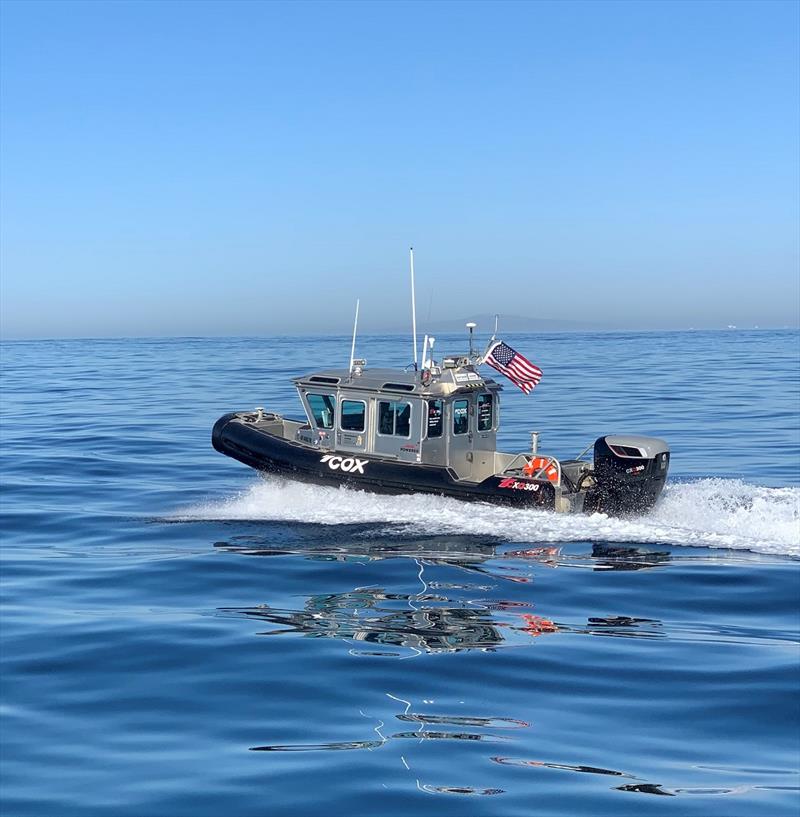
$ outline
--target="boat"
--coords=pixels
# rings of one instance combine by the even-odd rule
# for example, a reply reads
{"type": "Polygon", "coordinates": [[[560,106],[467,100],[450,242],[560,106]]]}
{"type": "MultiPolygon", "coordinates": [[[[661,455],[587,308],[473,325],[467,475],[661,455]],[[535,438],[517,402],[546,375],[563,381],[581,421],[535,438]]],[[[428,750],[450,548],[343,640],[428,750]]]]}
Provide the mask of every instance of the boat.
{"type": "Polygon", "coordinates": [[[650,510],[664,490],[671,455],[666,441],[636,434],[601,435],[573,460],[539,452],[539,432],[531,432],[530,451],[508,453],[497,451],[502,384],[479,371],[488,356],[474,353],[472,324],[468,324],[470,342],[468,354],[449,355],[436,362],[433,356],[434,338],[425,337],[419,366],[414,316],[414,364],[404,370],[367,367],[365,359],[354,359],[358,313],[357,302],[349,367],[311,372],[293,379],[305,416],[294,420],[261,408],[224,414],[213,427],[212,445],[218,451],[260,471],[302,481],[392,494],[419,493],[544,509],[560,513],[639,514],[650,510]]]}

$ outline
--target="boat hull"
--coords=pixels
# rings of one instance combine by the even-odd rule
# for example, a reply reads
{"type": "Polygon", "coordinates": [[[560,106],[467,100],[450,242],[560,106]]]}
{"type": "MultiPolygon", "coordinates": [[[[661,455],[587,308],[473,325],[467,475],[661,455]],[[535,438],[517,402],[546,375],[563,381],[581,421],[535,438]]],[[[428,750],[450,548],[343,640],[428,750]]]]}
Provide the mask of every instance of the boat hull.
{"type": "Polygon", "coordinates": [[[370,455],[357,456],[315,448],[267,433],[242,420],[235,412],[219,419],[212,430],[212,444],[216,450],[260,471],[320,485],[341,486],[386,494],[424,493],[448,496],[463,500],[473,500],[550,509],[555,507],[555,487],[548,481],[494,475],[478,483],[467,483],[457,480],[455,473],[446,467],[381,459],[370,455]]]}

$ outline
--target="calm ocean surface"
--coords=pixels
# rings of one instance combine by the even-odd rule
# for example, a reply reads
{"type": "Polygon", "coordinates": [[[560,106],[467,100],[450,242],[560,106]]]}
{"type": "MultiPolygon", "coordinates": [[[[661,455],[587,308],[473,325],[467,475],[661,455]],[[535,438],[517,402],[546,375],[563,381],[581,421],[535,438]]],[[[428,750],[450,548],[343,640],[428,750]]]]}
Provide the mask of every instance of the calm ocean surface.
{"type": "MultiPolygon", "coordinates": [[[[193,815],[659,815],[792,816],[800,813],[800,336],[795,331],[510,335],[507,339],[544,369],[543,383],[530,398],[508,386],[504,395],[501,449],[524,451],[532,428],[542,431],[541,450],[572,457],[602,432],[627,431],[666,437],[672,448],[671,481],[659,506],[642,518],[568,517],[418,496],[384,497],[267,479],[211,450],[210,427],[226,411],[263,406],[295,417],[301,414],[289,377],[326,365],[347,365],[347,338],[118,340],[10,342],[2,346],[2,705],[0,811],[3,815],[193,815]]],[[[407,340],[366,336],[357,351],[376,366],[408,363],[407,340]]],[[[460,351],[466,344],[439,339],[439,351],[460,351]]]]}

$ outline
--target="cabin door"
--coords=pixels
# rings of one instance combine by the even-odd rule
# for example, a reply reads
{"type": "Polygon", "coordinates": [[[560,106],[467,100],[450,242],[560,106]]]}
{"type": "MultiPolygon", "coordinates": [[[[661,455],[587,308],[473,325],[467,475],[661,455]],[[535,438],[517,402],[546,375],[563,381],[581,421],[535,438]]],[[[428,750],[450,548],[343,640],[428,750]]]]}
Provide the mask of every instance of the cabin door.
{"type": "Polygon", "coordinates": [[[449,405],[450,411],[448,434],[448,464],[453,468],[460,479],[470,479],[472,474],[473,441],[472,418],[473,411],[471,398],[466,397],[451,400],[449,405]]]}
{"type": "Polygon", "coordinates": [[[373,449],[376,454],[387,456],[410,462],[416,462],[419,452],[421,428],[420,423],[420,409],[423,404],[417,400],[399,398],[376,399],[376,419],[373,449]]]}
{"type": "Polygon", "coordinates": [[[339,402],[338,423],[336,438],[336,450],[359,452],[367,451],[367,431],[369,423],[368,414],[368,404],[366,399],[358,399],[354,397],[341,397],[339,402]]]}

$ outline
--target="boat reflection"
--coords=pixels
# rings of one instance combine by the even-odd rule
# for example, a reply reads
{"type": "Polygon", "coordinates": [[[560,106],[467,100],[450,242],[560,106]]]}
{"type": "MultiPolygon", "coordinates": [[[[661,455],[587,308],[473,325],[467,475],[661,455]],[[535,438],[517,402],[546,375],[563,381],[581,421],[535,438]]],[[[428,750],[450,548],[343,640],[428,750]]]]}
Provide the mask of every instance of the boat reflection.
{"type": "Polygon", "coordinates": [[[302,537],[296,544],[283,538],[279,546],[274,543],[271,535],[238,535],[226,541],[215,542],[214,547],[235,553],[251,556],[269,556],[298,555],[311,560],[334,561],[371,561],[394,558],[424,559],[433,563],[456,564],[466,567],[477,565],[498,556],[498,548],[503,542],[491,538],[465,535],[457,536],[441,536],[405,537],[375,536],[371,527],[359,526],[336,526],[332,534],[331,526],[317,525],[302,526],[302,537]]]}
{"type": "Polygon", "coordinates": [[[531,583],[531,563],[553,567],[557,565],[560,548],[550,547],[534,548],[524,551],[524,561],[519,553],[503,553],[504,542],[485,537],[469,536],[436,536],[409,538],[403,537],[374,536],[369,528],[365,529],[361,526],[349,526],[349,536],[343,536],[341,530],[334,539],[326,526],[309,526],[313,531],[303,529],[303,540],[294,545],[283,542],[277,547],[268,536],[251,535],[234,537],[227,541],[215,542],[215,548],[246,556],[279,556],[296,555],[311,561],[366,562],[398,558],[418,561],[431,565],[445,565],[490,578],[522,584],[531,583]]]}
{"type": "Polygon", "coordinates": [[[307,597],[302,610],[277,609],[264,605],[248,608],[225,608],[221,612],[240,615],[277,625],[281,629],[264,631],[262,635],[292,632],[313,638],[336,638],[348,641],[403,648],[423,652],[455,652],[471,649],[493,650],[506,640],[500,631],[508,623],[492,619],[492,611],[482,607],[465,604],[454,605],[447,597],[431,593],[415,594],[389,593],[379,588],[356,588],[346,593],[315,595],[307,597]]]}
{"type": "MultiPolygon", "coordinates": [[[[552,617],[535,612],[527,590],[514,591],[517,598],[495,598],[496,583],[463,583],[450,581],[441,568],[459,568],[488,579],[530,584],[534,567],[586,566],[587,553],[564,556],[560,548],[548,546],[507,551],[498,549],[507,545],[477,537],[374,538],[327,541],[323,541],[276,548],[263,536],[243,536],[216,546],[238,554],[262,556],[297,555],[309,560],[370,562],[385,559],[402,559],[414,569],[407,578],[419,581],[420,591],[415,593],[374,586],[356,587],[345,591],[307,595],[299,608],[266,604],[220,608],[219,614],[241,616],[273,626],[259,635],[294,633],[310,638],[336,638],[351,644],[350,654],[362,656],[406,657],[406,653],[436,653],[472,650],[494,651],[500,647],[529,645],[533,639],[559,632],[564,633],[633,638],[665,638],[662,621],[626,615],[591,616],[583,622],[556,622],[552,617]]],[[[594,544],[591,556],[596,569],[638,569],[664,563],[671,555],[632,547],[613,547],[594,544]]]]}
{"type": "Polygon", "coordinates": [[[669,551],[652,551],[644,548],[614,545],[606,543],[592,543],[592,557],[595,561],[594,570],[618,570],[633,571],[661,566],[672,559],[669,551]]]}
{"type": "Polygon", "coordinates": [[[577,550],[565,553],[563,545],[529,545],[522,547],[497,539],[467,535],[412,537],[375,536],[373,529],[362,526],[349,526],[332,534],[329,526],[303,525],[301,538],[296,544],[282,540],[278,547],[269,535],[242,535],[213,544],[217,549],[248,556],[276,556],[297,555],[309,560],[351,562],[372,561],[396,558],[418,559],[433,564],[445,564],[497,578],[524,583],[530,578],[529,567],[585,567],[588,559],[593,569],[600,571],[614,570],[633,571],[664,566],[673,559],[671,551],[653,550],[646,547],[592,542],[590,554],[577,550]]]}
{"type": "MultiPolygon", "coordinates": [[[[378,724],[372,730],[379,737],[357,741],[341,741],[313,744],[271,744],[251,747],[251,751],[280,752],[357,750],[362,749],[373,750],[395,740],[420,742],[425,741],[463,741],[499,743],[512,739],[507,730],[518,730],[530,728],[531,723],[508,717],[465,716],[452,714],[432,714],[412,711],[412,702],[386,693],[387,698],[406,705],[403,712],[394,712],[385,720],[377,718],[378,724]],[[383,731],[392,718],[402,722],[415,724],[416,728],[387,733],[383,731]],[[430,725],[457,727],[454,729],[429,729],[430,725]]],[[[366,713],[360,712],[363,717],[371,719],[366,713]]]]}
{"type": "Polygon", "coordinates": [[[576,627],[562,628],[574,633],[582,633],[597,636],[652,639],[657,638],[666,638],[667,634],[664,630],[663,622],[657,619],[643,618],[624,616],[608,616],[606,617],[589,617],[585,627],[576,627]]]}
{"type": "Polygon", "coordinates": [[[676,796],[674,792],[668,791],[663,788],[661,784],[640,783],[642,784],[632,784],[615,787],[620,791],[632,792],[666,796],[676,796]]]}
{"type": "Polygon", "coordinates": [[[568,764],[551,762],[536,760],[528,760],[497,756],[490,758],[495,762],[503,765],[551,769],[576,772],[584,774],[589,774],[635,778],[635,776],[626,772],[579,764],[568,764]]]}
{"type": "Polygon", "coordinates": [[[407,650],[417,653],[458,652],[468,650],[493,651],[502,646],[522,646],[541,636],[558,633],[609,637],[654,639],[669,637],[661,620],[623,616],[589,617],[585,624],[557,622],[546,616],[527,612],[534,605],[504,600],[458,600],[432,592],[415,594],[395,593],[374,587],[360,587],[348,592],[307,596],[302,609],[279,608],[264,604],[251,607],[219,608],[219,614],[240,616],[275,625],[277,629],[262,630],[258,635],[273,635],[293,633],[312,638],[337,638],[352,644],[379,645],[383,650],[350,649],[352,654],[397,657],[400,653],[387,648],[407,650]]]}

